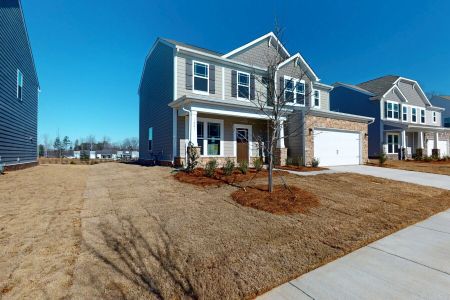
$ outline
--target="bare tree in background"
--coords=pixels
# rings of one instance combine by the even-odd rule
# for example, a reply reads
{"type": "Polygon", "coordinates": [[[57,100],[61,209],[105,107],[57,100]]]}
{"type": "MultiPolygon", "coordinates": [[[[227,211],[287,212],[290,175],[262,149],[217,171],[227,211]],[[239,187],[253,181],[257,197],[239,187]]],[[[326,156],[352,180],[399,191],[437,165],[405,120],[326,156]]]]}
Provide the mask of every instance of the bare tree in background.
{"type": "Polygon", "coordinates": [[[92,151],[94,150],[94,144],[96,143],[96,139],[95,136],[91,135],[90,135],[86,138],[86,142],[89,146],[89,150],[92,151]]]}
{"type": "Polygon", "coordinates": [[[132,150],[138,150],[139,146],[139,142],[138,138],[134,137],[133,136],[130,140],[130,145],[131,143],[132,150]]]}
{"type": "Polygon", "coordinates": [[[48,134],[44,134],[43,137],[44,154],[45,157],[48,157],[48,150],[51,146],[52,143],[51,142],[49,138],[48,134]]]}

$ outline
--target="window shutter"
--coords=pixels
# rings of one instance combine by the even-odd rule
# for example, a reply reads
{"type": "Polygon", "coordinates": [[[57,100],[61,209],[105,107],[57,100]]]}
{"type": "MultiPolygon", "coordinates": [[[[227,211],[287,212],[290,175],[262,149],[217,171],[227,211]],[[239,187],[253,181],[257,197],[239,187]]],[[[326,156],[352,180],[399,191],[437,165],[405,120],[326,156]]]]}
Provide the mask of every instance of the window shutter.
{"type": "Polygon", "coordinates": [[[231,73],[231,96],[236,98],[237,96],[237,72],[234,70],[232,70],[231,73]]]}
{"type": "Polygon", "coordinates": [[[186,59],[186,77],[185,75],[186,83],[186,88],[187,90],[191,90],[193,89],[192,84],[193,75],[192,72],[192,60],[188,59],[186,59]]]}
{"type": "Polygon", "coordinates": [[[387,102],[384,102],[384,117],[387,118],[387,102]]]}
{"type": "Polygon", "coordinates": [[[279,78],[280,80],[279,90],[280,94],[280,101],[283,102],[284,102],[284,89],[285,91],[284,78],[282,77],[279,78]]]}
{"type": "Polygon", "coordinates": [[[215,65],[211,65],[210,63],[209,68],[209,93],[211,94],[215,94],[215,65]]]}
{"type": "Polygon", "coordinates": [[[255,100],[255,77],[252,73],[250,76],[250,100],[255,100]]]}

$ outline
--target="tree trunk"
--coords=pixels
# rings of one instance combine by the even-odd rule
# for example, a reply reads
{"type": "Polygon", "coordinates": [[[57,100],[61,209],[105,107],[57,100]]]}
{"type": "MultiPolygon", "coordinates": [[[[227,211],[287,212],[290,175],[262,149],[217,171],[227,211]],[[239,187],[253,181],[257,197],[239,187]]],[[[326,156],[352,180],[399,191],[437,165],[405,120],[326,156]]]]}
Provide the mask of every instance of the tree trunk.
{"type": "Polygon", "coordinates": [[[269,154],[269,159],[268,182],[268,189],[271,194],[273,191],[273,153],[271,150],[269,154]]]}

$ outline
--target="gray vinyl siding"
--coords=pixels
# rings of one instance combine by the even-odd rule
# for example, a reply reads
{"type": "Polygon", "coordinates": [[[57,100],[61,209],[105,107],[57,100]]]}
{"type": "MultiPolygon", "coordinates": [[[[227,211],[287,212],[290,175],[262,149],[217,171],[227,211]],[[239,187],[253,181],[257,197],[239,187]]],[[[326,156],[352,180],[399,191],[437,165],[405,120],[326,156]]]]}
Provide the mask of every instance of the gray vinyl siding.
{"type": "Polygon", "coordinates": [[[385,100],[389,101],[398,102],[396,103],[401,103],[403,102],[397,94],[398,93],[394,92],[394,89],[392,90],[388,93],[386,94],[385,99],[385,100]]]}
{"type": "Polygon", "coordinates": [[[269,48],[268,38],[262,41],[231,56],[228,58],[235,60],[254,66],[263,68],[267,68],[269,64],[270,58],[273,58],[277,56],[277,50],[273,44],[275,43],[272,42],[269,48]]]}
{"type": "Polygon", "coordinates": [[[305,70],[303,70],[297,65],[293,61],[281,67],[277,72],[277,78],[276,84],[278,88],[279,89],[283,89],[284,87],[280,85],[285,76],[286,76],[305,81],[305,100],[306,106],[310,106],[311,102],[312,92],[310,86],[311,81],[306,74],[305,70]]]}
{"type": "Polygon", "coordinates": [[[153,51],[144,68],[139,95],[140,99],[139,139],[140,141],[140,159],[151,159],[152,155],[157,155],[160,160],[173,160],[172,147],[173,110],[168,105],[173,99],[173,48],[164,44],[159,43],[153,51]],[[153,152],[148,151],[148,131],[149,127],[153,127],[153,152]]]}
{"type": "Polygon", "coordinates": [[[318,86],[313,86],[313,88],[319,90],[320,92],[320,105],[319,109],[322,110],[329,111],[330,109],[330,99],[329,90],[318,86]]]}
{"type": "Polygon", "coordinates": [[[0,162],[9,165],[21,163],[37,162],[37,124],[38,102],[38,93],[39,85],[27,34],[25,25],[20,8],[20,3],[16,0],[2,0],[0,3],[0,162]],[[17,68],[23,73],[23,89],[22,102],[17,98],[17,68]]]}
{"type": "Polygon", "coordinates": [[[413,84],[400,81],[398,83],[399,90],[400,89],[403,94],[408,100],[408,104],[414,106],[425,107],[425,105],[424,101],[420,96],[413,84]]]}

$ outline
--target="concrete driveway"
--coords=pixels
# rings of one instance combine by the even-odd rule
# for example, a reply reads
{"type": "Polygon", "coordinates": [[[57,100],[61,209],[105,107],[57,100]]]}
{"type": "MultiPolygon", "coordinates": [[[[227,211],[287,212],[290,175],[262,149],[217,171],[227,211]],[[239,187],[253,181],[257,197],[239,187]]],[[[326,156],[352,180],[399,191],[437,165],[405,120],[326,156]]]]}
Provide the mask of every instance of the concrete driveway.
{"type": "Polygon", "coordinates": [[[352,166],[345,166],[329,167],[329,169],[338,172],[349,172],[385,178],[388,179],[402,181],[415,184],[424,185],[450,190],[450,176],[419,172],[402,170],[369,166],[361,165],[354,165],[352,166]]]}
{"type": "Polygon", "coordinates": [[[450,209],[424,221],[404,229],[371,244],[274,289],[257,299],[450,299],[450,209]]]}

